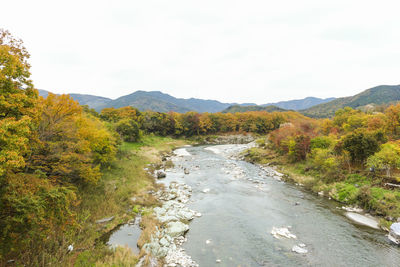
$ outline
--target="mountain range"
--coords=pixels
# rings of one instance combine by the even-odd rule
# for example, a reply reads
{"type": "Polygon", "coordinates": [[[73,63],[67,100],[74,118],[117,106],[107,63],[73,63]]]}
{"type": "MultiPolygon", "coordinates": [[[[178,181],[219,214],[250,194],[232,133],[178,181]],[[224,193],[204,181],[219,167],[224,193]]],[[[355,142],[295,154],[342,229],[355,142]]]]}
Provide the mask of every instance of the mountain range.
{"type": "MultiPolygon", "coordinates": [[[[373,107],[374,105],[389,104],[400,101],[400,85],[381,85],[366,90],[353,96],[338,98],[328,98],[324,99],[313,97],[309,97],[302,99],[278,102],[259,105],[252,103],[239,104],[235,103],[224,103],[214,100],[208,100],[193,98],[187,99],[177,98],[159,91],[137,91],[131,94],[114,99],[91,95],[81,94],[70,94],[71,97],[82,105],[86,105],[98,111],[111,107],[118,108],[126,106],[133,106],[143,111],[150,110],[161,112],[166,112],[173,111],[182,113],[190,111],[205,112],[239,112],[259,110],[274,111],[295,110],[307,116],[320,118],[333,116],[336,110],[347,106],[360,109],[373,107]]],[[[39,90],[39,94],[46,97],[49,91],[39,90]]]]}
{"type": "Polygon", "coordinates": [[[327,103],[319,104],[306,109],[300,110],[301,113],[307,116],[319,118],[330,117],[334,115],[335,111],[346,106],[358,109],[362,109],[363,107],[370,106],[386,104],[391,104],[400,101],[400,85],[381,85],[366,90],[360,93],[353,96],[338,98],[331,101],[327,103]]]}
{"type": "Polygon", "coordinates": [[[284,111],[288,111],[285,109],[283,109],[274,105],[263,106],[259,105],[250,105],[246,106],[240,105],[233,105],[222,111],[222,113],[235,113],[239,112],[256,111],[263,111],[272,112],[277,111],[279,112],[284,111]]]}
{"type": "MultiPolygon", "coordinates": [[[[309,107],[332,100],[334,98],[326,99],[322,99],[313,97],[309,97],[304,99],[288,101],[283,101],[276,103],[271,103],[263,105],[257,105],[253,103],[245,103],[241,104],[233,103],[224,103],[214,100],[206,100],[194,98],[186,99],[180,98],[176,98],[168,94],[163,93],[159,91],[137,91],[131,94],[123,96],[113,100],[113,99],[92,95],[71,93],[70,96],[82,105],[87,105],[95,110],[100,111],[104,108],[112,107],[117,108],[127,106],[132,106],[137,108],[142,111],[147,110],[151,110],[161,112],[166,112],[173,111],[182,113],[190,111],[205,112],[238,112],[250,110],[254,110],[281,111],[285,109],[296,110],[309,107]],[[271,108],[266,106],[275,106],[271,108]]],[[[39,90],[39,95],[46,97],[49,92],[45,90],[39,90]]]]}
{"type": "Polygon", "coordinates": [[[277,103],[272,103],[261,105],[264,106],[275,106],[283,109],[290,110],[301,110],[309,108],[316,105],[326,103],[331,101],[335,99],[334,97],[324,99],[315,97],[305,97],[307,98],[294,100],[275,102],[277,103]]]}

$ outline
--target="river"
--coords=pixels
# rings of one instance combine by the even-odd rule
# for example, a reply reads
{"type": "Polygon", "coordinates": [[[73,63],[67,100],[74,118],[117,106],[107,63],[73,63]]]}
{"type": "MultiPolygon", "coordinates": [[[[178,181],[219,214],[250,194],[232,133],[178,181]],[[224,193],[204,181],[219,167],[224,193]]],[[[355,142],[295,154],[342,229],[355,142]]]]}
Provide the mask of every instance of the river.
{"type": "Polygon", "coordinates": [[[302,188],[271,177],[259,167],[231,157],[246,147],[243,145],[219,145],[215,146],[205,146],[187,147],[178,151],[179,157],[174,158],[175,167],[167,171],[167,177],[162,183],[176,181],[190,185],[194,191],[189,203],[190,208],[202,213],[202,217],[197,218],[190,223],[190,227],[184,247],[189,255],[201,266],[400,266],[400,249],[389,242],[384,232],[355,224],[344,216],[344,212],[337,203],[302,190],[302,188]],[[271,233],[272,227],[286,227],[298,238],[275,238],[271,233]],[[305,244],[306,254],[299,254],[292,251],[292,247],[301,243],[305,244]],[[186,175],[182,172],[185,167],[190,173],[186,175]]]}

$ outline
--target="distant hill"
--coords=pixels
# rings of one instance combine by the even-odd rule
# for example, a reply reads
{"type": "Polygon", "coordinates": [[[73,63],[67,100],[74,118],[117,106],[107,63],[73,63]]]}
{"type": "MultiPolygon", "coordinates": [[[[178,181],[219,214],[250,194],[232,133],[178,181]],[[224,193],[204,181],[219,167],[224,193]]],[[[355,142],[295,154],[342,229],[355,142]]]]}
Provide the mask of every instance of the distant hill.
{"type": "Polygon", "coordinates": [[[329,102],[335,99],[336,98],[328,98],[324,99],[313,97],[307,97],[307,98],[295,100],[283,101],[261,105],[264,106],[269,106],[271,105],[279,107],[284,109],[291,110],[301,110],[309,108],[316,105],[329,102]]]}
{"type": "Polygon", "coordinates": [[[117,108],[127,106],[133,106],[141,110],[151,110],[161,112],[167,112],[171,111],[180,112],[194,111],[201,112],[218,112],[232,105],[227,103],[222,103],[218,101],[214,100],[207,100],[192,98],[188,99],[176,98],[168,94],[163,93],[159,91],[153,91],[149,92],[143,91],[137,91],[133,93],[116,99],[111,102],[112,103],[107,103],[107,106],[117,108]]]}
{"type": "Polygon", "coordinates": [[[233,105],[222,111],[224,113],[234,113],[238,112],[255,111],[263,111],[272,112],[277,111],[281,112],[282,111],[286,111],[286,110],[279,107],[270,105],[268,106],[251,105],[251,106],[250,106],[233,105]]]}
{"type": "Polygon", "coordinates": [[[49,92],[45,90],[39,89],[38,88],[39,95],[43,97],[47,97],[47,96],[49,92]]]}
{"type": "MultiPolygon", "coordinates": [[[[187,99],[177,98],[159,91],[152,91],[148,92],[144,91],[137,91],[133,93],[113,100],[108,98],[91,95],[81,94],[70,94],[71,97],[82,105],[86,105],[99,111],[100,111],[104,108],[112,107],[117,108],[128,106],[133,106],[143,111],[150,110],[161,112],[167,112],[172,111],[184,113],[189,111],[206,112],[219,112],[233,104],[231,103],[224,103],[214,100],[206,100],[193,98],[187,99]]],[[[48,91],[39,89],[39,94],[45,97],[48,95],[48,91]]]]}
{"type": "Polygon", "coordinates": [[[95,109],[96,110],[100,110],[110,104],[113,100],[108,98],[98,96],[83,94],[70,94],[70,95],[73,99],[77,101],[82,105],[87,105],[91,108],[95,109]]]}
{"type": "Polygon", "coordinates": [[[382,85],[371,88],[353,96],[339,98],[327,103],[317,105],[300,111],[303,114],[307,116],[321,118],[326,117],[330,117],[334,115],[335,111],[346,106],[354,108],[360,108],[365,106],[374,104],[376,105],[393,103],[399,101],[400,101],[400,85],[382,85]]]}
{"type": "MultiPolygon", "coordinates": [[[[72,94],[69,94],[74,100],[79,102],[82,105],[87,105],[91,108],[93,108],[97,110],[101,110],[102,108],[106,106],[114,100],[107,98],[98,96],[83,94],[76,94],[70,93],[72,94]]],[[[39,89],[38,88],[39,94],[40,96],[47,97],[47,96],[49,92],[45,90],[39,89]]]]}

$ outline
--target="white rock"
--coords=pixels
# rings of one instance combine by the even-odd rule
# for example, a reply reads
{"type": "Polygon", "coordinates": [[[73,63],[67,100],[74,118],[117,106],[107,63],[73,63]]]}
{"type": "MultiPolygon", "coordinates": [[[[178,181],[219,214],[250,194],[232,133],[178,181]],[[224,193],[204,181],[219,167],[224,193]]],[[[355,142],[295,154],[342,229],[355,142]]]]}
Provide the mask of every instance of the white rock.
{"type": "Polygon", "coordinates": [[[206,239],[206,244],[211,244],[211,241],[213,240],[209,239],[207,241],[206,239]]]}
{"type": "Polygon", "coordinates": [[[390,228],[390,231],[388,236],[389,240],[390,240],[396,244],[400,244],[400,223],[393,223],[390,228]]]}
{"type": "Polygon", "coordinates": [[[379,224],[378,220],[372,217],[373,216],[364,215],[352,212],[346,212],[345,215],[347,217],[353,221],[359,224],[367,226],[375,229],[379,229],[379,224]]]}
{"type": "Polygon", "coordinates": [[[221,261],[222,260],[218,259],[217,258],[216,263],[221,263],[221,261]]]}
{"type": "Polygon", "coordinates": [[[184,148],[179,148],[181,149],[176,149],[174,152],[174,154],[178,156],[183,156],[181,157],[186,156],[191,156],[191,154],[184,148]]]}
{"type": "Polygon", "coordinates": [[[290,233],[289,229],[285,227],[279,228],[273,227],[272,231],[271,229],[271,233],[275,238],[279,239],[283,237],[286,238],[291,238],[295,239],[297,238],[295,234],[290,233]]]}
{"type": "Polygon", "coordinates": [[[169,246],[170,244],[170,242],[164,237],[162,238],[161,238],[159,242],[160,244],[161,245],[165,247],[165,246],[169,246]]]}
{"type": "Polygon", "coordinates": [[[299,246],[296,245],[292,247],[292,251],[300,254],[304,254],[308,252],[308,250],[299,246]]]}
{"type": "Polygon", "coordinates": [[[203,193],[207,193],[211,191],[210,190],[209,188],[206,188],[202,190],[203,193]]]}
{"type": "Polygon", "coordinates": [[[189,230],[188,224],[187,226],[186,224],[176,221],[178,222],[170,222],[167,224],[166,233],[167,234],[173,237],[181,236],[182,235],[189,230]]]}

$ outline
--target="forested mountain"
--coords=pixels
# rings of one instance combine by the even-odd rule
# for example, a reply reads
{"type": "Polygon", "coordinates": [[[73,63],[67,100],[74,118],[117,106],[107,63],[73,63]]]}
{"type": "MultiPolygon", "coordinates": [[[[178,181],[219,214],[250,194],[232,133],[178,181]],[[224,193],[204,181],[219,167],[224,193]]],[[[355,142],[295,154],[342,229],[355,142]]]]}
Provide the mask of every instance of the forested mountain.
{"type": "MultiPolygon", "coordinates": [[[[263,110],[268,111],[299,110],[303,114],[312,117],[328,117],[333,116],[336,110],[348,106],[354,108],[359,108],[371,104],[389,104],[400,100],[400,85],[391,86],[387,85],[382,85],[367,90],[357,95],[335,99],[333,98],[322,99],[313,97],[309,97],[298,100],[284,101],[261,105],[256,105],[252,103],[243,104],[229,103],[224,103],[214,100],[207,100],[192,98],[189,99],[177,98],[159,91],[137,91],[131,94],[120,97],[114,100],[107,98],[98,96],[81,94],[70,94],[73,99],[77,101],[82,105],[86,105],[99,111],[104,108],[112,107],[117,108],[128,106],[132,106],[137,108],[142,111],[149,110],[160,112],[166,112],[173,111],[183,113],[190,111],[214,113],[212,112],[234,112],[257,111],[263,110]]],[[[43,90],[39,90],[40,95],[47,96],[47,91],[43,90]]]]}
{"type": "Polygon", "coordinates": [[[222,111],[224,113],[234,113],[238,112],[257,111],[265,111],[269,112],[280,111],[288,111],[286,110],[276,106],[271,105],[267,106],[260,106],[256,105],[246,106],[237,105],[233,105],[222,111]]]}
{"type": "Polygon", "coordinates": [[[188,99],[176,98],[170,95],[157,91],[145,92],[147,91],[137,91],[129,95],[123,96],[114,100],[108,104],[108,107],[113,107],[117,108],[127,106],[133,106],[141,110],[151,110],[161,112],[167,112],[171,111],[180,112],[194,111],[201,112],[218,112],[232,105],[227,103],[222,103],[218,101],[214,100],[207,100],[192,98],[188,99]]]}
{"type": "MultiPolygon", "coordinates": [[[[113,100],[108,98],[91,95],[81,94],[70,94],[71,97],[82,105],[86,105],[99,111],[104,108],[112,107],[117,108],[128,106],[132,106],[142,111],[149,110],[160,112],[166,112],[173,111],[183,113],[190,111],[205,112],[219,112],[233,104],[231,103],[224,103],[214,100],[206,100],[193,98],[187,99],[177,98],[159,91],[152,91],[148,92],[144,91],[137,91],[133,93],[113,100]]],[[[39,95],[46,97],[49,91],[39,90],[39,95]]]]}
{"type": "Polygon", "coordinates": [[[317,105],[300,111],[303,114],[307,116],[320,118],[325,117],[330,117],[334,115],[335,111],[346,106],[354,108],[360,108],[367,105],[372,104],[380,105],[381,104],[387,104],[396,102],[400,100],[400,85],[381,85],[366,90],[360,93],[353,96],[339,98],[327,103],[317,105]]]}
{"type": "MultiPolygon", "coordinates": [[[[224,103],[214,100],[206,100],[194,98],[186,99],[180,98],[176,98],[168,94],[163,93],[159,91],[136,91],[134,93],[120,97],[114,100],[107,98],[98,96],[83,94],[70,94],[71,97],[82,105],[86,105],[98,111],[102,109],[111,107],[118,108],[126,106],[132,106],[137,108],[142,111],[149,110],[160,112],[167,112],[171,111],[183,113],[190,111],[203,112],[207,112],[211,113],[224,111],[225,112],[233,112],[256,111],[264,110],[269,111],[279,111],[278,108],[290,110],[298,110],[303,109],[322,103],[327,102],[335,98],[319,99],[321,98],[310,97],[299,100],[283,101],[275,103],[271,103],[258,106],[254,103],[244,103],[240,104],[234,103],[224,103]],[[271,108],[264,108],[268,106],[275,106],[271,108]]],[[[48,91],[39,89],[39,94],[45,97],[48,95],[48,91]]]]}
{"type": "Polygon", "coordinates": [[[335,99],[336,98],[328,98],[324,99],[313,97],[306,97],[308,98],[294,100],[275,102],[277,103],[270,103],[262,105],[263,106],[274,106],[279,107],[283,109],[290,110],[300,110],[309,108],[316,105],[329,102],[335,99]]]}

